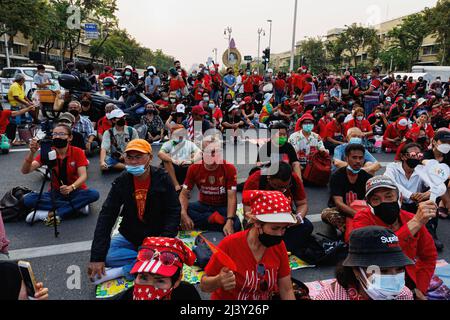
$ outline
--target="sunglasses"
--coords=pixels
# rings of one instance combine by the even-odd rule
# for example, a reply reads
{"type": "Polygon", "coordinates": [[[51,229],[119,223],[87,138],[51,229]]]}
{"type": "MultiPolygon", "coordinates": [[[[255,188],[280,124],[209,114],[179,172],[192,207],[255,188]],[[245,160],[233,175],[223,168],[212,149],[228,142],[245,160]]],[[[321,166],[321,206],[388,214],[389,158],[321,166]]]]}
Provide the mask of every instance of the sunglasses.
{"type": "Polygon", "coordinates": [[[259,286],[258,290],[262,292],[264,292],[268,291],[269,287],[268,283],[265,279],[266,268],[264,264],[260,263],[262,264],[258,264],[257,269],[257,273],[259,286]]]}
{"type": "Polygon", "coordinates": [[[421,153],[411,152],[405,155],[409,158],[419,159],[423,159],[424,155],[423,153],[421,153]]]}
{"type": "Polygon", "coordinates": [[[142,262],[145,261],[158,260],[165,266],[172,266],[183,267],[181,260],[178,255],[172,252],[163,251],[161,252],[157,250],[148,248],[141,248],[138,253],[137,260],[142,262]]]}

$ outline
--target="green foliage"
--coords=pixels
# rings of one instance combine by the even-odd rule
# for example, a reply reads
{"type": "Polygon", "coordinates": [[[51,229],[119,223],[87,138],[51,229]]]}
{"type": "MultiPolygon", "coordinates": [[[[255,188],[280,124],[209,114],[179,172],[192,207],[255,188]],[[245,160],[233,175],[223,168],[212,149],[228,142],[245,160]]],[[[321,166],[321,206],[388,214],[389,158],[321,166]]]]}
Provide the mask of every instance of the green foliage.
{"type": "Polygon", "coordinates": [[[326,64],[326,60],[324,44],[320,38],[309,38],[308,40],[302,41],[299,50],[300,55],[306,60],[306,64],[308,65],[309,69],[313,71],[313,73],[320,73],[322,69],[326,64]]]}
{"type": "Polygon", "coordinates": [[[406,55],[401,48],[392,47],[388,49],[381,51],[379,55],[379,58],[384,69],[391,71],[410,71],[410,57],[406,55]],[[392,70],[390,70],[391,66],[392,61],[392,70]]]}
{"type": "Polygon", "coordinates": [[[425,20],[429,27],[431,31],[437,35],[437,40],[440,45],[440,51],[441,65],[450,65],[450,4],[450,0],[439,0],[434,8],[427,8],[424,10],[425,20]]]}

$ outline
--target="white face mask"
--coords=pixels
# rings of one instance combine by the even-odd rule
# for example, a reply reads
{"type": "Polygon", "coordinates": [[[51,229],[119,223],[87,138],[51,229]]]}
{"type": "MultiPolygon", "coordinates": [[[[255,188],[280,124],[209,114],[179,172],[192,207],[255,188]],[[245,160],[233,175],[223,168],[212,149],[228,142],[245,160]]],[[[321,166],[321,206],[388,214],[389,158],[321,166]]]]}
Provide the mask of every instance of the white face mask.
{"type": "Polygon", "coordinates": [[[437,150],[443,154],[448,154],[450,151],[450,144],[442,144],[438,146],[437,145],[437,150]]]}
{"type": "Polygon", "coordinates": [[[367,278],[364,268],[359,268],[360,272],[363,278],[360,282],[364,290],[369,297],[373,300],[394,300],[401,292],[405,286],[405,272],[402,272],[395,275],[391,275],[373,274],[370,278],[367,278]]]}

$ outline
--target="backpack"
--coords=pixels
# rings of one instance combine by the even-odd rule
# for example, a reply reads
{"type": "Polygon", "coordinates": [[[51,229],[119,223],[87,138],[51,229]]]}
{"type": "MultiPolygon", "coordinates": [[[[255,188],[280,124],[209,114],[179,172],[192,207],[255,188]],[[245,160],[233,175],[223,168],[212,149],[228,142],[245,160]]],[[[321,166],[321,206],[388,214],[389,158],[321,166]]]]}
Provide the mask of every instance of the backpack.
{"type": "Polygon", "coordinates": [[[25,219],[26,215],[32,210],[27,208],[26,208],[23,201],[24,196],[33,191],[26,187],[18,186],[7,192],[4,196],[0,201],[0,210],[2,214],[3,220],[5,222],[19,221],[25,219]]]}
{"type": "Polygon", "coordinates": [[[297,249],[294,253],[295,255],[309,264],[319,266],[334,266],[340,262],[341,260],[345,259],[348,253],[348,245],[341,240],[334,240],[324,236],[320,235],[323,238],[319,238],[318,235],[311,235],[303,247],[297,249]]]}
{"type": "Polygon", "coordinates": [[[196,265],[203,269],[205,268],[211,258],[213,253],[212,252],[208,245],[204,241],[203,242],[201,237],[197,236],[195,239],[195,245],[193,248],[193,252],[195,253],[196,257],[195,265],[196,265]]]}
{"type": "Polygon", "coordinates": [[[311,153],[306,167],[302,173],[303,179],[317,186],[322,187],[326,187],[330,179],[331,173],[331,156],[317,150],[311,153]]]}

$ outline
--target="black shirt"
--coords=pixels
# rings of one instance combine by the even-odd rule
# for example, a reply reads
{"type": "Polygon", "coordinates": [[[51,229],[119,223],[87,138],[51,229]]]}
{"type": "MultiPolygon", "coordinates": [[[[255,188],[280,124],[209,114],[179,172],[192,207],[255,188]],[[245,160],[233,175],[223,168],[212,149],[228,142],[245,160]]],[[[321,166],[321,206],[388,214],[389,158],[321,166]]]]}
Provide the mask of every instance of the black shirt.
{"type": "Polygon", "coordinates": [[[88,117],[91,122],[93,122],[97,123],[103,116],[96,108],[91,105],[91,107],[86,111],[82,111],[80,115],[88,117]]]}
{"type": "Polygon", "coordinates": [[[379,119],[381,119],[380,120],[377,125],[373,126],[373,131],[374,135],[383,136],[386,130],[386,127],[383,120],[382,121],[381,117],[378,117],[375,115],[368,118],[369,123],[372,125],[379,119]]]}
{"type": "MultiPolygon", "coordinates": [[[[291,166],[295,162],[299,162],[297,155],[294,148],[290,143],[286,142],[283,146],[279,147],[279,160],[284,162],[288,162],[291,166]]],[[[271,162],[272,148],[272,143],[268,142],[259,149],[257,162],[261,162],[265,163],[267,162],[271,162]]]]}
{"type": "Polygon", "coordinates": [[[82,134],[78,132],[73,131],[72,134],[72,140],[70,144],[75,147],[77,147],[83,150],[86,150],[86,143],[88,143],[84,141],[84,138],[82,134]]]}
{"type": "Polygon", "coordinates": [[[330,197],[328,205],[330,208],[336,206],[332,196],[339,196],[343,198],[344,203],[349,207],[353,201],[358,200],[364,200],[366,191],[366,182],[373,176],[362,170],[359,172],[357,180],[355,184],[351,184],[348,178],[347,173],[347,167],[338,169],[331,177],[330,186],[330,197]]]}
{"type": "MultiPolygon", "coordinates": [[[[198,292],[194,286],[186,282],[181,282],[179,286],[175,289],[173,291],[171,296],[171,300],[174,301],[198,301],[202,300],[198,292]]],[[[133,292],[134,288],[130,288],[123,294],[116,299],[117,300],[133,300],[133,292]]]]}

